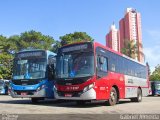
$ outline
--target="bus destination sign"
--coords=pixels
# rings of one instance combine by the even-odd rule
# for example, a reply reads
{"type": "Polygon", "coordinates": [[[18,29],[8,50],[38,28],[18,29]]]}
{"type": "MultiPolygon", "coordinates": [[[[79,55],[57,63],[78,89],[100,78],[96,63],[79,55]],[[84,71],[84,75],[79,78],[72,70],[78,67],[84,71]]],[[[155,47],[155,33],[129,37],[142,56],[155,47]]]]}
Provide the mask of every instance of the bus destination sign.
{"type": "Polygon", "coordinates": [[[68,47],[62,49],[62,52],[69,52],[79,50],[84,50],[88,48],[88,45],[86,44],[82,44],[84,45],[79,45],[68,47]]]}
{"type": "Polygon", "coordinates": [[[39,51],[35,52],[25,52],[19,53],[18,52],[17,57],[21,58],[28,57],[38,57],[43,56],[43,52],[39,51]]]}

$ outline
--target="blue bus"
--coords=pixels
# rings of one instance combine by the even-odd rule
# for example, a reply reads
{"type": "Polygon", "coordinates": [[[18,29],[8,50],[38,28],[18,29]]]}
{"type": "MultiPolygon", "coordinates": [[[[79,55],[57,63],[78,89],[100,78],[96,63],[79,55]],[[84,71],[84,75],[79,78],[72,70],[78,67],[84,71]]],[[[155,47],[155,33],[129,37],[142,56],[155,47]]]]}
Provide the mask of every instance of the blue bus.
{"type": "Polygon", "coordinates": [[[160,95],[160,81],[149,81],[151,82],[151,87],[153,97],[155,95],[160,95]]]}
{"type": "Polygon", "coordinates": [[[0,79],[0,94],[7,95],[9,91],[9,80],[0,79]]]}
{"type": "Polygon", "coordinates": [[[21,51],[15,54],[15,57],[13,61],[13,75],[11,85],[11,91],[10,93],[13,98],[31,98],[32,102],[34,103],[39,101],[40,100],[44,100],[45,98],[49,98],[54,99],[54,94],[53,90],[55,74],[55,63],[56,61],[55,56],[56,54],[50,51],[46,50],[23,50],[25,51],[21,51]]]}

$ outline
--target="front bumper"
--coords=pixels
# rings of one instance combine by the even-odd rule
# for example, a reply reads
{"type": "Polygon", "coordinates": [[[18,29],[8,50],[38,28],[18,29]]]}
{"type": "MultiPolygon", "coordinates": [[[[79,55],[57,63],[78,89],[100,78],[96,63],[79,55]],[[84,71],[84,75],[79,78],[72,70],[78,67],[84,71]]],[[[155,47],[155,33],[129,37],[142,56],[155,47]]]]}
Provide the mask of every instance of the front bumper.
{"type": "Polygon", "coordinates": [[[69,100],[95,100],[96,98],[96,93],[94,89],[93,88],[81,94],[80,96],[76,97],[70,97],[60,96],[56,90],[54,90],[54,94],[56,99],[60,99],[69,100]]]}
{"type": "Polygon", "coordinates": [[[32,94],[27,94],[32,92],[30,90],[26,91],[17,91],[11,90],[10,95],[14,98],[31,98],[36,97],[34,98],[38,97],[36,98],[42,97],[40,98],[45,97],[46,97],[46,93],[45,89],[43,89],[39,91],[33,91],[32,94]],[[20,94],[22,93],[27,93],[25,94],[20,94]]]}

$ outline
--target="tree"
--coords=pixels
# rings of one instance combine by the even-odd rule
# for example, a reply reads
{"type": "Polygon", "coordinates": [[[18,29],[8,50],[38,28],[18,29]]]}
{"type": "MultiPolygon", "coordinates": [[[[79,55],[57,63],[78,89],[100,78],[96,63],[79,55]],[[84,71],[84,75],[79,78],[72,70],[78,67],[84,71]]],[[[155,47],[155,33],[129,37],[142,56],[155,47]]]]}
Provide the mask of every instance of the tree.
{"type": "Polygon", "coordinates": [[[137,51],[137,46],[135,42],[134,44],[134,40],[125,40],[124,49],[123,47],[121,52],[129,57],[134,58],[132,59],[136,59],[138,50],[137,51]]]}
{"type": "Polygon", "coordinates": [[[58,48],[60,48],[62,46],[60,41],[55,41],[55,44],[52,45],[52,50],[50,50],[56,53],[58,52],[58,48]]]}
{"type": "Polygon", "coordinates": [[[75,43],[76,42],[80,42],[93,41],[93,40],[89,35],[88,36],[86,32],[75,32],[73,33],[67,34],[63,36],[60,36],[60,41],[62,46],[68,44],[75,43]]]}
{"type": "Polygon", "coordinates": [[[42,34],[41,32],[37,32],[33,30],[27,32],[21,33],[20,38],[20,47],[21,45],[20,49],[25,49],[29,47],[31,48],[40,49],[51,50],[52,48],[52,46],[51,45],[55,43],[55,40],[51,37],[46,35],[42,35],[42,34]]]}
{"type": "Polygon", "coordinates": [[[9,53],[15,54],[14,53],[19,51],[21,49],[21,45],[20,36],[18,35],[12,35],[14,36],[10,36],[7,41],[9,44],[9,51],[8,49],[9,53]]]}
{"type": "Polygon", "coordinates": [[[10,41],[5,37],[1,35],[0,38],[0,52],[1,50],[0,55],[0,78],[7,79],[11,79],[12,71],[11,73],[13,55],[11,53],[10,55],[10,50],[15,47],[17,46],[15,45],[13,45],[11,41],[10,41]]]}
{"type": "Polygon", "coordinates": [[[155,68],[155,69],[150,77],[150,79],[151,81],[156,80],[160,80],[160,65],[158,64],[155,68]]]}
{"type": "Polygon", "coordinates": [[[5,52],[7,52],[8,49],[7,48],[8,45],[6,44],[7,42],[7,38],[1,35],[0,36],[0,53],[5,52]]]}
{"type": "Polygon", "coordinates": [[[10,54],[5,53],[1,53],[0,56],[0,65],[1,63],[0,68],[0,76],[4,79],[11,79],[12,73],[12,62],[13,56],[10,54]]]}

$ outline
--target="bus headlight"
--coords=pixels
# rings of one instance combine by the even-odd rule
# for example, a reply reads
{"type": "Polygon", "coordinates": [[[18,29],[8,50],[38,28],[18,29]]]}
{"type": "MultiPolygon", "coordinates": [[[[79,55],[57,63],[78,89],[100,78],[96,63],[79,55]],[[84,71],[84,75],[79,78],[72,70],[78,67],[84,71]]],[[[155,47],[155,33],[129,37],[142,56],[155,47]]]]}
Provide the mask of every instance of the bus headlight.
{"type": "Polygon", "coordinates": [[[57,91],[57,88],[54,84],[54,90],[57,91]]]}
{"type": "Polygon", "coordinates": [[[38,87],[37,90],[37,92],[41,90],[41,87],[38,87]]]}
{"type": "Polygon", "coordinates": [[[36,91],[38,92],[39,91],[47,87],[45,86],[47,85],[43,85],[39,87],[38,87],[36,91]]]}
{"type": "Polygon", "coordinates": [[[87,86],[83,89],[83,92],[85,92],[89,90],[94,87],[94,83],[91,84],[87,86]]]}
{"type": "Polygon", "coordinates": [[[43,85],[42,84],[41,89],[46,88],[46,85],[43,85]]]}

